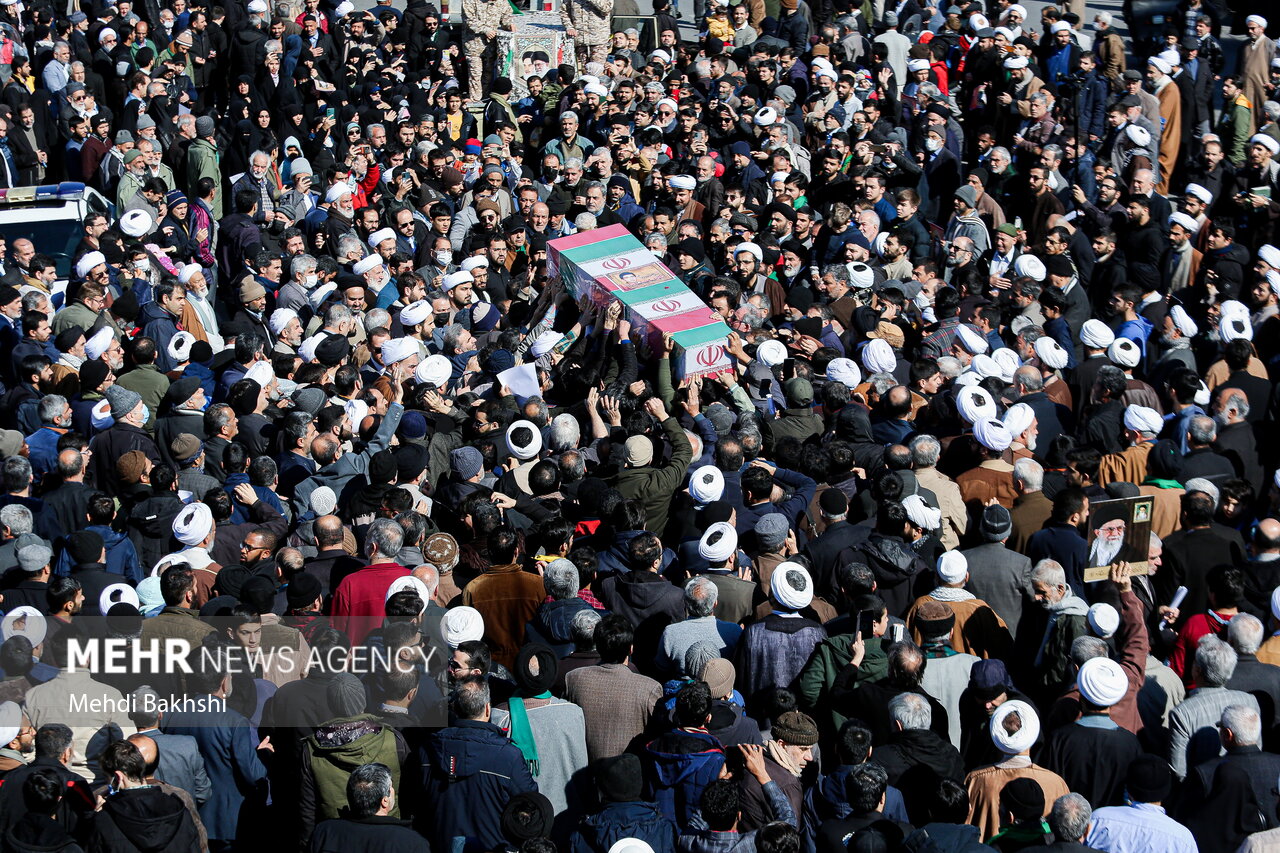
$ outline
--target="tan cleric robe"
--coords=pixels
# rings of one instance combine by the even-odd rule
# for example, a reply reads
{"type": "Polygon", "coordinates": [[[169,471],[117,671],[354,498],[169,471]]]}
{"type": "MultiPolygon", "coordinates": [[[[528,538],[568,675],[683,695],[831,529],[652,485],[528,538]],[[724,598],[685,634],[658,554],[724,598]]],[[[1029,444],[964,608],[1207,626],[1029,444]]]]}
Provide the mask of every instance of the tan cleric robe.
{"type": "Polygon", "coordinates": [[[1058,798],[1071,792],[1061,777],[1051,771],[1033,764],[1028,756],[1011,756],[1001,763],[977,768],[969,773],[964,782],[969,793],[970,805],[968,823],[979,828],[982,839],[986,841],[999,831],[1001,822],[999,800],[1000,792],[1008,782],[1018,778],[1031,778],[1039,784],[1044,794],[1046,817],[1058,798]]]}
{"type": "Polygon", "coordinates": [[[1013,465],[1001,459],[988,459],[975,468],[971,469],[960,475],[956,479],[962,498],[967,505],[981,505],[994,498],[1007,509],[1012,509],[1013,503],[1017,496],[1013,482],[1013,465]]]}
{"type": "Polygon", "coordinates": [[[1102,488],[1113,482],[1125,482],[1141,485],[1146,478],[1148,458],[1153,444],[1149,442],[1142,442],[1126,448],[1123,452],[1104,455],[1100,461],[1097,482],[1102,488]]]}
{"type": "Polygon", "coordinates": [[[912,639],[918,645],[922,645],[924,640],[913,620],[916,611],[927,601],[938,601],[948,606],[956,617],[950,640],[951,648],[957,652],[984,658],[1005,658],[1011,651],[1013,640],[1006,623],[986,602],[962,590],[944,587],[917,599],[903,618],[912,628],[912,639]],[[969,597],[957,598],[956,593],[969,597]]]}
{"type": "Polygon", "coordinates": [[[1256,128],[1259,117],[1262,113],[1262,106],[1267,99],[1266,90],[1269,79],[1271,62],[1275,52],[1275,42],[1264,36],[1260,36],[1255,42],[1246,42],[1242,49],[1241,68],[1241,88],[1244,95],[1253,106],[1254,123],[1250,133],[1256,128]]]}
{"type": "Polygon", "coordinates": [[[1162,79],[1160,87],[1156,94],[1160,104],[1161,130],[1158,154],[1159,167],[1159,181],[1156,187],[1157,192],[1165,195],[1168,191],[1169,180],[1178,160],[1181,138],[1181,97],[1179,85],[1175,84],[1173,78],[1166,75],[1162,79]]]}

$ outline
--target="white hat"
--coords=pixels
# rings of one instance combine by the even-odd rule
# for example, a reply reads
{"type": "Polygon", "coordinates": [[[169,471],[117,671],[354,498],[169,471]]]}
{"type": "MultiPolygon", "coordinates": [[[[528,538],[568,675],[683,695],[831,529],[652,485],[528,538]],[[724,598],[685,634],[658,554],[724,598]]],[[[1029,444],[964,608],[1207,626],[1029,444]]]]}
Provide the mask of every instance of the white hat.
{"type": "Polygon", "coordinates": [[[21,723],[22,711],[19,705],[12,701],[7,701],[0,705],[0,746],[6,746],[20,735],[22,728],[21,723]]]}
{"type": "MultiPolygon", "coordinates": [[[[820,66],[813,69],[817,77],[820,77],[832,79],[839,79],[836,72],[831,66],[820,66]]],[[[907,64],[910,65],[911,61],[907,64]]]]}
{"type": "Polygon", "coordinates": [[[542,448],[542,437],[539,428],[529,421],[521,419],[513,422],[507,429],[505,434],[507,446],[515,457],[522,461],[526,461],[537,456],[542,448]],[[513,432],[521,427],[528,430],[531,436],[526,444],[522,446],[517,444],[513,438],[513,432]]]}
{"type": "Polygon", "coordinates": [[[910,521],[917,527],[923,530],[938,530],[941,525],[941,511],[928,506],[919,495],[910,495],[902,500],[901,503],[910,521]]]}
{"type": "Polygon", "coordinates": [[[1108,708],[1120,702],[1129,692],[1129,682],[1124,670],[1118,663],[1107,657],[1095,657],[1086,661],[1081,666],[1077,676],[1077,686],[1082,697],[1095,706],[1108,708]]]}
{"type": "Polygon", "coordinates": [[[1258,144],[1265,148],[1273,155],[1277,154],[1280,150],[1280,142],[1273,137],[1267,134],[1257,133],[1252,136],[1250,140],[1250,144],[1258,144]]]}
{"type": "Polygon", "coordinates": [[[47,632],[47,620],[43,613],[28,605],[22,605],[9,610],[0,623],[0,640],[6,640],[13,636],[24,636],[31,642],[32,646],[39,646],[45,639],[47,632]],[[21,627],[15,627],[18,622],[25,620],[25,624],[21,627]]]}
{"type": "Polygon", "coordinates": [[[344,0],[336,6],[334,10],[334,15],[339,18],[342,18],[354,11],[356,6],[349,0],[344,0]]]}
{"type": "Polygon", "coordinates": [[[91,271],[98,266],[106,263],[106,259],[103,253],[98,251],[95,251],[84,254],[77,263],[75,269],[77,277],[82,278],[86,278],[91,271]]]}
{"type": "Polygon", "coordinates": [[[886,373],[891,372],[896,368],[897,360],[892,347],[885,339],[875,338],[868,342],[861,353],[863,367],[870,373],[886,373]]]}
{"type": "Polygon", "coordinates": [[[105,326],[92,335],[85,343],[85,352],[87,357],[91,360],[99,358],[110,346],[114,338],[114,334],[109,326],[105,326]]]}
{"type": "Polygon", "coordinates": [[[1030,278],[1036,281],[1044,281],[1047,275],[1047,270],[1042,260],[1034,255],[1028,254],[1022,254],[1014,263],[1014,271],[1016,275],[1030,278]]]}
{"type": "Polygon", "coordinates": [[[1175,223],[1194,236],[1199,230],[1199,223],[1192,217],[1187,214],[1178,211],[1171,214],[1169,218],[1169,223],[1172,227],[1175,223]]]}
{"type": "Polygon", "coordinates": [[[272,381],[276,379],[275,375],[270,362],[264,361],[258,361],[253,364],[245,374],[243,378],[252,380],[264,388],[268,387],[272,381]]]}
{"type": "MultiPolygon", "coordinates": [[[[1181,305],[1175,305],[1170,308],[1169,315],[1178,331],[1185,337],[1194,337],[1198,332],[1198,326],[1181,305]]],[[[1275,271],[1268,271],[1268,280],[1275,271]]]]}
{"type": "Polygon", "coordinates": [[[1270,244],[1265,244],[1258,249],[1257,254],[1260,259],[1273,268],[1280,269],[1280,249],[1270,244]]]}
{"type": "Polygon", "coordinates": [[[650,844],[643,840],[635,838],[630,837],[617,840],[609,849],[606,853],[655,853],[650,844]]]}
{"type": "Polygon", "coordinates": [[[1239,339],[1251,341],[1253,337],[1253,328],[1248,317],[1228,316],[1224,314],[1219,326],[1220,337],[1224,343],[1239,339]]]}
{"type": "Polygon", "coordinates": [[[867,264],[859,261],[857,262],[852,262],[846,265],[850,278],[850,286],[854,289],[867,289],[873,287],[875,276],[874,270],[867,264]]]}
{"type": "Polygon", "coordinates": [[[1071,25],[1064,21],[1057,21],[1051,26],[1050,30],[1051,34],[1055,34],[1059,32],[1071,30],[1071,25]]]}
{"type": "Polygon", "coordinates": [[[1007,427],[1000,421],[993,418],[983,418],[974,423],[973,434],[980,444],[987,449],[997,453],[1001,453],[1008,449],[1012,442],[1013,437],[1007,427]]]}
{"type": "Polygon", "coordinates": [[[1208,387],[1204,381],[1200,379],[1199,388],[1193,398],[1195,404],[1203,407],[1209,405],[1211,398],[1211,393],[1208,387]]]}
{"type": "Polygon", "coordinates": [[[153,221],[151,215],[144,210],[136,209],[123,214],[119,220],[120,230],[129,236],[140,238],[152,231],[153,221]]]}
{"type": "Polygon", "coordinates": [[[447,292],[460,285],[467,283],[472,283],[474,280],[470,272],[459,270],[444,277],[442,284],[443,289],[447,292]]]}
{"type": "Polygon", "coordinates": [[[1003,36],[1010,42],[1016,41],[1015,36],[1012,30],[1003,26],[999,26],[994,28],[993,36],[1003,36]]]}
{"type": "Polygon", "coordinates": [[[609,97],[609,91],[606,87],[599,83],[588,83],[584,88],[584,94],[594,94],[603,99],[609,97]]]}
{"type": "Polygon", "coordinates": [[[1208,189],[1201,185],[1195,182],[1187,184],[1183,195],[1191,195],[1198,199],[1205,204],[1210,204],[1213,200],[1213,195],[1208,189]]]}
{"type": "Polygon", "coordinates": [[[184,285],[189,283],[196,273],[203,272],[203,268],[197,263],[187,264],[182,266],[179,272],[179,281],[184,285]]]}
{"type": "Polygon", "coordinates": [[[974,355],[986,353],[990,348],[988,340],[970,326],[962,323],[958,325],[956,339],[967,352],[974,355]]]}
{"type": "Polygon", "coordinates": [[[699,540],[698,551],[699,555],[713,565],[722,564],[734,555],[737,549],[738,539],[735,528],[726,522],[717,522],[709,527],[699,540]]]}
{"type": "Polygon", "coordinates": [[[175,518],[172,524],[172,530],[178,541],[187,546],[196,546],[205,540],[214,530],[214,521],[209,507],[202,503],[190,503],[175,518]]]}
{"type": "Polygon", "coordinates": [[[758,344],[755,359],[767,367],[772,367],[781,364],[787,357],[786,347],[779,341],[771,339],[758,344]]]}
{"type": "Polygon", "coordinates": [[[930,62],[926,59],[912,59],[907,62],[907,67],[909,72],[913,72],[930,69],[930,62]]]}
{"type": "Polygon", "coordinates": [[[1105,323],[1097,319],[1088,319],[1082,326],[1079,337],[1082,344],[1092,349],[1106,349],[1115,339],[1115,334],[1105,323]]]}
{"type": "Polygon", "coordinates": [[[313,490],[308,501],[310,507],[318,517],[332,514],[337,505],[336,493],[330,486],[320,486],[313,490]]]}
{"type": "Polygon", "coordinates": [[[1012,437],[1016,438],[1021,435],[1032,426],[1036,419],[1036,414],[1030,406],[1024,403],[1016,403],[1007,410],[1002,421],[1012,437]]]}
{"type": "Polygon", "coordinates": [[[1010,700],[1001,704],[992,715],[990,723],[990,731],[993,744],[1005,755],[1015,755],[1029,750],[1037,740],[1040,730],[1040,723],[1037,712],[1030,704],[1020,700],[1010,700]],[[1018,713],[1021,720],[1021,728],[1013,733],[1007,732],[1003,725],[1005,718],[1014,712],[1018,713]]]}
{"type": "Polygon", "coordinates": [[[1013,14],[1017,14],[1025,20],[1027,16],[1027,10],[1022,4],[1012,4],[1005,9],[1001,16],[1002,18],[1006,18],[1013,14]]]}
{"type": "Polygon", "coordinates": [[[720,500],[723,494],[725,483],[723,473],[713,465],[704,465],[695,470],[690,476],[688,490],[696,505],[702,506],[720,500]]]}
{"type": "Polygon", "coordinates": [[[344,182],[340,182],[330,186],[325,195],[325,201],[330,204],[338,202],[343,196],[352,194],[349,185],[344,182]]]}
{"type": "Polygon", "coordinates": [[[671,189],[692,190],[696,189],[696,179],[690,175],[680,174],[671,176],[668,182],[671,189]]]}
{"type": "Polygon", "coordinates": [[[1117,337],[1107,349],[1107,358],[1118,366],[1125,368],[1132,368],[1137,366],[1141,359],[1141,350],[1133,340],[1125,337],[1117,337]]]}
{"type": "Polygon", "coordinates": [[[943,553],[937,562],[936,573],[942,582],[948,584],[963,583],[968,573],[968,564],[967,559],[961,552],[953,550],[943,553]]]}
{"type": "Polygon", "coordinates": [[[425,300],[418,300],[402,308],[399,314],[400,323],[407,328],[411,328],[420,324],[427,320],[433,314],[431,302],[425,300]]]}
{"type": "Polygon", "coordinates": [[[810,604],[814,596],[813,582],[808,570],[800,564],[792,561],[784,561],[776,566],[770,578],[771,591],[778,604],[793,611],[801,610],[810,604]]]}
{"type": "Polygon", "coordinates": [[[1128,428],[1136,431],[1156,434],[1160,432],[1163,427],[1163,419],[1158,412],[1151,408],[1135,404],[1126,407],[1123,419],[1124,425],[1128,428]]]}
{"type": "Polygon", "coordinates": [[[127,604],[136,609],[140,609],[141,605],[139,596],[135,588],[125,583],[115,583],[104,588],[100,594],[98,603],[99,611],[105,615],[114,605],[122,603],[127,604]]]}
{"type": "Polygon", "coordinates": [[[1246,24],[1257,24],[1265,30],[1268,25],[1267,19],[1257,14],[1251,14],[1246,19],[1246,24]]]}
{"type": "Polygon", "coordinates": [[[167,346],[167,351],[170,357],[179,362],[185,362],[189,360],[191,349],[197,339],[191,333],[184,331],[179,331],[170,340],[167,346]]]}
{"type": "Polygon", "coordinates": [[[992,352],[990,357],[999,366],[1001,378],[1010,383],[1017,369],[1023,365],[1021,359],[1015,351],[1006,347],[1001,347],[992,352]]]}
{"type": "Polygon", "coordinates": [[[973,355],[969,370],[976,373],[983,378],[1002,376],[1002,370],[999,364],[991,357],[985,354],[973,355]]]}
{"type": "Polygon", "coordinates": [[[840,357],[833,360],[827,364],[826,376],[829,381],[838,382],[851,390],[861,384],[861,372],[856,362],[848,358],[840,357]]]}
{"type": "Polygon", "coordinates": [[[956,395],[956,404],[959,413],[964,420],[972,424],[984,419],[994,418],[997,411],[996,404],[987,391],[976,385],[968,385],[960,390],[956,395]]]}
{"type": "Polygon", "coordinates": [[[1148,65],[1155,68],[1163,75],[1168,75],[1172,70],[1169,64],[1159,56],[1153,56],[1148,59],[1148,65]]]}
{"type": "Polygon", "coordinates": [[[265,13],[269,11],[267,3],[263,0],[252,0],[247,4],[248,11],[256,13],[265,13]]]}
{"type": "Polygon", "coordinates": [[[1144,128],[1135,124],[1131,124],[1127,126],[1125,131],[1128,138],[1137,145],[1144,148],[1151,142],[1151,134],[1144,128]]]}
{"type": "Polygon", "coordinates": [[[442,625],[446,643],[451,649],[455,649],[464,642],[479,640],[483,638],[485,631],[484,620],[482,614],[474,608],[469,606],[459,606],[447,610],[442,620],[442,625]]]}
{"type": "Polygon", "coordinates": [[[389,366],[415,355],[420,355],[419,345],[415,339],[402,338],[389,338],[382,343],[381,348],[382,361],[385,365],[389,366]]]}
{"type": "Polygon", "coordinates": [[[372,233],[369,237],[367,242],[370,247],[376,250],[378,244],[386,240],[395,240],[397,235],[391,227],[385,227],[372,233]]]}
{"type": "Polygon", "coordinates": [[[91,410],[91,422],[94,427],[99,430],[105,430],[109,428],[114,424],[114,420],[110,414],[110,404],[109,400],[103,399],[94,405],[91,410]]]}
{"type": "Polygon", "coordinates": [[[760,127],[769,127],[776,123],[778,119],[777,111],[770,107],[764,107],[756,113],[753,120],[756,125],[760,127]]]}
{"type": "Polygon", "coordinates": [[[753,242],[743,242],[736,247],[733,252],[735,259],[738,254],[745,252],[752,254],[756,258],[757,262],[763,262],[763,250],[759,245],[753,242]]]}
{"type": "Polygon", "coordinates": [[[396,593],[406,590],[416,593],[424,605],[431,601],[432,596],[426,584],[418,578],[411,574],[401,576],[392,581],[384,598],[384,604],[396,593]]]}
{"type": "Polygon", "coordinates": [[[540,358],[550,352],[563,341],[565,336],[561,333],[549,330],[539,335],[530,345],[530,353],[536,358],[540,358]]]}
{"type": "Polygon", "coordinates": [[[452,365],[449,359],[443,355],[437,354],[431,356],[420,362],[415,371],[414,376],[417,382],[434,387],[441,387],[447,384],[452,374],[452,365]]]}
{"type": "Polygon", "coordinates": [[[1022,69],[1028,67],[1028,61],[1026,57],[1015,55],[1011,55],[1004,60],[1003,66],[1007,69],[1022,69]]]}
{"type": "Polygon", "coordinates": [[[1069,354],[1057,341],[1047,336],[1043,336],[1037,339],[1033,345],[1036,355],[1044,365],[1053,369],[1062,369],[1066,367],[1069,361],[1069,354]]]}
{"type": "MultiPolygon", "coordinates": [[[[650,53],[649,58],[652,59],[658,59],[669,65],[672,60],[670,54],[664,50],[656,49],[650,53]]],[[[675,101],[670,101],[674,105],[675,101]]],[[[669,101],[671,99],[662,99],[669,101]]]]}
{"type": "Polygon", "coordinates": [[[270,330],[273,334],[278,335],[285,329],[292,320],[298,319],[298,315],[295,310],[287,308],[278,308],[271,313],[268,324],[270,330]]]}
{"type": "Polygon", "coordinates": [[[1265,277],[1273,293],[1280,297],[1280,273],[1273,269],[1266,272],[1265,277]]]}
{"type": "Polygon", "coordinates": [[[1251,316],[1250,309],[1243,303],[1238,300],[1230,299],[1222,302],[1219,306],[1220,317],[1239,317],[1247,319],[1251,316]]]}
{"type": "Polygon", "coordinates": [[[1103,639],[1107,639],[1113,636],[1120,624],[1120,615],[1113,606],[1104,602],[1100,602],[1092,605],[1089,609],[1087,615],[1087,621],[1094,633],[1103,639]]]}
{"type": "Polygon", "coordinates": [[[383,258],[379,255],[375,253],[366,256],[352,266],[353,274],[362,275],[383,264],[383,258]]]}
{"type": "Polygon", "coordinates": [[[316,357],[316,351],[318,347],[327,337],[326,333],[320,332],[304,340],[299,347],[298,354],[305,362],[312,362],[316,357]]]}
{"type": "Polygon", "coordinates": [[[483,268],[487,269],[489,265],[488,259],[482,256],[470,256],[462,261],[459,268],[467,272],[471,272],[478,268],[483,268]]]}

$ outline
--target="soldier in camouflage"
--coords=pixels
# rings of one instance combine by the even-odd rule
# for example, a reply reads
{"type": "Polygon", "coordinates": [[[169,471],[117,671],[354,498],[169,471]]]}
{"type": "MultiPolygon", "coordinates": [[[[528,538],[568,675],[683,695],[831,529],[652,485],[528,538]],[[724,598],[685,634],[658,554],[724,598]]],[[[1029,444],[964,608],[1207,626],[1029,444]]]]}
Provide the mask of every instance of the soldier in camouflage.
{"type": "Polygon", "coordinates": [[[506,0],[463,0],[463,19],[465,24],[464,51],[467,59],[468,75],[468,98],[472,101],[480,101],[483,97],[483,79],[487,68],[491,80],[493,71],[497,66],[496,36],[498,29],[513,29],[511,4],[506,0]]]}
{"type": "Polygon", "coordinates": [[[579,69],[584,68],[586,63],[593,61],[602,63],[606,61],[611,37],[611,24],[614,8],[614,0],[561,0],[561,18],[568,37],[574,40],[576,57],[579,69]]]}

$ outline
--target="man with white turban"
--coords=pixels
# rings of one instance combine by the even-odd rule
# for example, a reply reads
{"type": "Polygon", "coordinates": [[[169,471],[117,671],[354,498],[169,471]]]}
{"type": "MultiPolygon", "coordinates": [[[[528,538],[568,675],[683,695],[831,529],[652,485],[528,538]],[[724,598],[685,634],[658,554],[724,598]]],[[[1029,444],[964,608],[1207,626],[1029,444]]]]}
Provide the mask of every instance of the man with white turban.
{"type": "Polygon", "coordinates": [[[1100,462],[1096,483],[1103,487],[1112,482],[1125,482],[1140,485],[1146,480],[1148,455],[1164,425],[1163,417],[1154,409],[1132,403],[1126,407],[1123,417],[1124,435],[1128,445],[1123,451],[1104,455],[1100,462]]]}
{"type": "Polygon", "coordinates": [[[736,684],[737,688],[744,696],[753,695],[759,690],[790,685],[808,660],[813,650],[827,635],[819,623],[803,614],[814,599],[814,582],[807,569],[799,563],[785,560],[775,568],[770,578],[770,595],[773,611],[762,620],[754,622],[745,629],[739,642],[737,660],[740,664],[736,684]]]}
{"type": "Polygon", "coordinates": [[[912,629],[913,640],[919,645],[924,645],[924,636],[915,618],[922,605],[929,601],[938,602],[949,608],[955,618],[949,640],[949,647],[958,653],[983,658],[991,657],[1004,659],[1011,649],[1013,640],[1006,624],[987,603],[964,589],[969,577],[969,567],[967,558],[959,551],[946,551],[938,559],[935,570],[939,585],[928,594],[917,599],[904,617],[912,629]]]}
{"type": "Polygon", "coordinates": [[[978,826],[982,839],[990,839],[1001,827],[1000,791],[1013,779],[1028,778],[1040,785],[1044,795],[1046,815],[1057,798],[1070,792],[1070,788],[1059,775],[1032,762],[1028,753],[1040,734],[1040,721],[1036,710],[1026,702],[1016,699],[1003,702],[990,717],[989,730],[992,743],[1006,757],[999,763],[973,769],[965,779],[970,801],[968,823],[978,826]]]}
{"type": "Polygon", "coordinates": [[[1008,428],[1000,421],[992,417],[981,417],[974,423],[972,438],[983,459],[978,466],[970,469],[957,477],[956,482],[966,504],[984,505],[993,498],[1010,510],[1017,495],[1013,482],[1013,465],[1006,457],[1013,439],[1008,428]]]}
{"type": "Polygon", "coordinates": [[[1266,100],[1270,81],[1270,65],[1275,53],[1275,43],[1265,35],[1268,22],[1264,17],[1254,14],[1246,17],[1247,40],[1241,51],[1239,82],[1240,91],[1252,106],[1253,130],[1260,125],[1263,105],[1266,100]]]}

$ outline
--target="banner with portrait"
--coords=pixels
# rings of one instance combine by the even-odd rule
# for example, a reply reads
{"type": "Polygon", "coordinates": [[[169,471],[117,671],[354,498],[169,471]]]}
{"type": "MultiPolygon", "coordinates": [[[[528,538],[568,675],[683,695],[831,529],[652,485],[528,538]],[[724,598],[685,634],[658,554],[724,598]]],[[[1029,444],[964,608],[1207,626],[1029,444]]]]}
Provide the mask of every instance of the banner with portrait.
{"type": "Polygon", "coordinates": [[[1111,566],[1120,562],[1127,562],[1133,575],[1148,574],[1149,567],[1151,523],[1154,501],[1149,495],[1090,503],[1088,524],[1088,556],[1083,574],[1084,582],[1104,581],[1109,575],[1111,566]]]}

